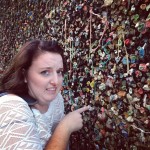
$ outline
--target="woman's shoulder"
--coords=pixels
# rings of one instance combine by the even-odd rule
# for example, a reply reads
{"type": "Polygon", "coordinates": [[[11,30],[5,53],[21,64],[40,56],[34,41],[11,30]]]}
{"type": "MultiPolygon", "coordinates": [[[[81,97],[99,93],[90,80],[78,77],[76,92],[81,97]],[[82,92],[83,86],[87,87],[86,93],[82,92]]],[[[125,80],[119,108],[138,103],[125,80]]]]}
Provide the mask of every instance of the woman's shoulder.
{"type": "Polygon", "coordinates": [[[27,117],[27,116],[31,116],[32,114],[32,112],[26,101],[20,97],[16,95],[12,94],[7,94],[0,97],[0,111],[4,113],[10,113],[23,114],[27,117]]]}
{"type": "Polygon", "coordinates": [[[10,103],[13,103],[18,102],[16,103],[28,104],[24,101],[25,100],[21,98],[21,97],[14,94],[2,94],[0,97],[0,104],[12,102],[10,103]]]}

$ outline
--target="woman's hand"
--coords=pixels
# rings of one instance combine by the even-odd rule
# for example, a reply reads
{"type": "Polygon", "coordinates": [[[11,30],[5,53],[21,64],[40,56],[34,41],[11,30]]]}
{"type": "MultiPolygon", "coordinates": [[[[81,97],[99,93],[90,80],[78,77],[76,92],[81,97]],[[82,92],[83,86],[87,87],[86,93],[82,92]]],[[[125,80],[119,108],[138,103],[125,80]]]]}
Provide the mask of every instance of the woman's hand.
{"type": "Polygon", "coordinates": [[[67,128],[70,133],[75,132],[73,131],[77,131],[82,128],[83,124],[83,121],[81,113],[87,110],[89,110],[89,107],[87,106],[85,106],[83,107],[72,112],[71,112],[64,117],[61,121],[60,124],[62,124],[67,128]]]}

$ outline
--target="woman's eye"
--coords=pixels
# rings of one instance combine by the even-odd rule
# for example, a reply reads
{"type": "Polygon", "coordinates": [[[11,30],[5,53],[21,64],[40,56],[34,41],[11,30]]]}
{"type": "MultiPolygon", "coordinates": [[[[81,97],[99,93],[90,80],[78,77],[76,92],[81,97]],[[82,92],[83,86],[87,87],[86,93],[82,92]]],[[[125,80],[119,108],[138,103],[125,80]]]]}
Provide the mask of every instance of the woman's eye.
{"type": "Polygon", "coordinates": [[[61,70],[60,70],[56,72],[60,75],[63,75],[63,71],[61,70]]]}
{"type": "Polygon", "coordinates": [[[46,71],[42,71],[41,74],[45,76],[47,76],[51,73],[49,71],[45,70],[46,71]]]}

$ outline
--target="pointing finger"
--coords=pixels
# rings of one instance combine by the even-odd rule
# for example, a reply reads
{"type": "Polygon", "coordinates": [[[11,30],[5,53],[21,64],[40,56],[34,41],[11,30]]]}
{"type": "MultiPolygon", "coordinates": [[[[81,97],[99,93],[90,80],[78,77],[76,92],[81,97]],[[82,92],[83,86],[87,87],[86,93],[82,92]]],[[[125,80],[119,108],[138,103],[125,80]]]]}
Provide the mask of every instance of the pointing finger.
{"type": "Polygon", "coordinates": [[[83,107],[76,110],[74,110],[80,113],[84,112],[85,111],[89,110],[89,107],[87,106],[85,106],[83,107]]]}

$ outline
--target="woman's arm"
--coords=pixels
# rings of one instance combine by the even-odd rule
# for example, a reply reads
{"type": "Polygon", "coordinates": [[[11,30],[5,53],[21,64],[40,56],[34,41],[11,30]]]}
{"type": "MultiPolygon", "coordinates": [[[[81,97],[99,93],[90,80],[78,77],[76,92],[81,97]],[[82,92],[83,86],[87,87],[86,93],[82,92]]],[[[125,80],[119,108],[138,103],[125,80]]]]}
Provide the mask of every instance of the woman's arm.
{"type": "Polygon", "coordinates": [[[88,105],[87,107],[86,105],[85,107],[83,107],[79,109],[69,113],[69,114],[66,115],[58,125],[55,130],[51,138],[47,144],[45,150],[66,150],[67,148],[68,143],[71,133],[78,130],[82,128],[83,124],[82,116],[81,113],[89,109],[88,105]]]}

